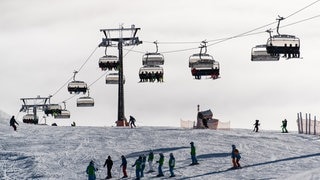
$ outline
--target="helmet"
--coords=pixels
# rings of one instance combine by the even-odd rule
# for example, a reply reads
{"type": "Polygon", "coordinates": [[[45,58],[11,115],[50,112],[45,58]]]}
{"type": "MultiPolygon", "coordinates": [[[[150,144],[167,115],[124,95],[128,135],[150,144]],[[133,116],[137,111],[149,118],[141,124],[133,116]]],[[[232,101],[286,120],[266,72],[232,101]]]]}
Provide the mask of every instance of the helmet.
{"type": "Polygon", "coordinates": [[[173,156],[173,153],[170,153],[170,156],[173,156]]]}
{"type": "Polygon", "coordinates": [[[194,144],[194,142],[190,142],[190,144],[194,144]]]}
{"type": "Polygon", "coordinates": [[[233,143],[232,148],[236,148],[236,147],[233,143]]]}

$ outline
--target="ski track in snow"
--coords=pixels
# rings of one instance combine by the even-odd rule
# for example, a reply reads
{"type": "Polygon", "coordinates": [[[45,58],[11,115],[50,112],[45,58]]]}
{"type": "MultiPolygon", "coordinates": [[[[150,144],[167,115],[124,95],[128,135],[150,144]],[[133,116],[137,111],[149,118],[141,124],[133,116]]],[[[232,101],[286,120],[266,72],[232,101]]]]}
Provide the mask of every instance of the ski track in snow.
{"type": "MultiPolygon", "coordinates": [[[[146,173],[144,179],[168,179],[169,173],[167,164],[169,153],[173,153],[176,159],[176,177],[169,179],[303,179],[320,179],[320,171],[319,166],[320,158],[319,137],[311,135],[300,135],[296,133],[283,134],[275,131],[262,131],[258,133],[243,129],[234,129],[229,131],[195,130],[165,127],[140,127],[136,128],[100,127],[65,127],[37,126],[20,123],[17,133],[4,122],[0,122],[0,151],[0,179],[8,180],[15,179],[87,179],[85,171],[90,160],[94,160],[98,169],[97,178],[106,178],[106,170],[103,166],[105,159],[109,154],[115,162],[112,171],[113,177],[118,178],[123,175],[120,168],[121,161],[120,156],[124,154],[127,158],[129,179],[134,179],[135,171],[131,166],[138,157],[143,154],[147,155],[151,148],[155,153],[155,162],[159,159],[159,152],[164,153],[165,157],[164,169],[165,177],[155,178],[157,172],[146,173]],[[240,162],[244,168],[230,171],[231,163],[230,153],[232,144],[235,144],[240,151],[242,158],[240,162]],[[190,155],[190,141],[195,143],[199,165],[189,166],[191,162],[190,155]]],[[[156,162],[153,169],[157,170],[156,162]]]]}

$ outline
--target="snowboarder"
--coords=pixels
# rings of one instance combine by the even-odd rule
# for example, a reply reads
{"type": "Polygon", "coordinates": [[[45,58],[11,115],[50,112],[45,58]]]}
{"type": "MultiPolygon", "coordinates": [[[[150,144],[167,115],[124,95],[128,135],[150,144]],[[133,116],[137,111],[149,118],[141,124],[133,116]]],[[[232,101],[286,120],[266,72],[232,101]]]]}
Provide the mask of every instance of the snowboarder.
{"type": "Polygon", "coordinates": [[[91,160],[88,166],[87,167],[86,172],[88,175],[88,180],[95,180],[96,178],[95,173],[98,169],[94,167],[94,161],[91,160]]]}
{"type": "Polygon", "coordinates": [[[132,167],[136,166],[136,180],[140,180],[141,165],[142,161],[142,156],[138,156],[140,157],[135,161],[134,165],[132,165],[132,167]]]}
{"type": "Polygon", "coordinates": [[[162,169],[162,168],[164,161],[164,155],[161,153],[159,153],[160,157],[158,161],[155,162],[159,163],[158,168],[158,173],[157,177],[161,177],[164,176],[162,169]]]}
{"type": "Polygon", "coordinates": [[[144,171],[146,163],[146,156],[144,155],[142,155],[142,159],[141,168],[141,177],[144,177],[144,171]]]}
{"type": "Polygon", "coordinates": [[[235,145],[232,145],[232,149],[231,156],[232,160],[233,168],[241,168],[240,164],[239,162],[241,157],[239,152],[235,145]]]}
{"type": "Polygon", "coordinates": [[[113,164],[113,162],[110,156],[109,155],[105,162],[104,167],[107,166],[107,175],[106,179],[108,179],[112,178],[111,171],[113,164]]]}
{"type": "Polygon", "coordinates": [[[191,153],[190,151],[192,161],[191,165],[194,165],[198,164],[196,156],[196,149],[194,145],[194,142],[190,142],[191,148],[191,153]]]}
{"type": "Polygon", "coordinates": [[[123,176],[122,178],[124,178],[128,177],[127,174],[126,170],[127,166],[127,162],[125,157],[123,154],[121,157],[122,162],[120,166],[120,169],[122,166],[123,176]]]}
{"type": "Polygon", "coordinates": [[[288,133],[287,128],[286,130],[287,125],[287,121],[285,118],[282,122],[282,133],[288,133]]]}
{"type": "Polygon", "coordinates": [[[259,120],[255,120],[257,121],[253,124],[254,126],[254,130],[252,131],[258,132],[259,128],[260,125],[259,120]]]}
{"type": "Polygon", "coordinates": [[[129,123],[131,128],[136,127],[135,123],[136,119],[132,116],[130,116],[129,123]]]}
{"type": "Polygon", "coordinates": [[[173,153],[170,153],[169,164],[169,170],[171,175],[169,176],[171,177],[175,177],[175,175],[173,171],[175,166],[175,156],[174,158],[173,153]]]}
{"type": "Polygon", "coordinates": [[[153,163],[154,155],[152,149],[149,153],[147,161],[148,161],[149,165],[149,171],[147,172],[154,172],[152,164],[153,163]]]}
{"type": "Polygon", "coordinates": [[[19,125],[15,119],[15,118],[13,115],[10,120],[10,126],[12,126],[15,132],[17,130],[17,126],[15,124],[19,125]]]}

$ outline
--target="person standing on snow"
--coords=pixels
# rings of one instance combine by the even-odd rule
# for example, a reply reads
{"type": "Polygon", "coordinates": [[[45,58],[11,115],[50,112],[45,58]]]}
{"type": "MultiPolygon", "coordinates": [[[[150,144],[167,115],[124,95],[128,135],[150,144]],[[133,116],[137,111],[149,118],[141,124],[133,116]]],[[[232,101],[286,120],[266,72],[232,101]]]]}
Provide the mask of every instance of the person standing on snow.
{"type": "Polygon", "coordinates": [[[147,161],[148,161],[149,165],[149,171],[147,172],[154,172],[152,164],[153,163],[154,155],[152,150],[150,150],[147,161]]]}
{"type": "Polygon", "coordinates": [[[136,180],[140,180],[141,165],[142,161],[142,156],[138,156],[140,157],[135,161],[134,165],[132,165],[132,167],[136,166],[136,180]]]}
{"type": "Polygon", "coordinates": [[[144,171],[146,163],[146,156],[144,155],[142,155],[142,159],[141,168],[141,177],[144,177],[144,171]]]}
{"type": "Polygon", "coordinates": [[[88,180],[96,180],[96,176],[95,173],[98,169],[94,167],[94,161],[91,160],[88,166],[87,167],[86,172],[88,175],[88,180]]]}
{"type": "Polygon", "coordinates": [[[286,130],[287,126],[287,121],[285,118],[282,122],[282,133],[288,133],[287,128],[286,130]]]}
{"type": "Polygon", "coordinates": [[[258,132],[259,128],[260,125],[259,120],[255,120],[257,121],[253,124],[254,126],[254,130],[252,131],[258,132]]]}
{"type": "Polygon", "coordinates": [[[173,153],[170,153],[169,164],[169,170],[171,175],[169,176],[171,177],[175,177],[175,175],[173,171],[175,166],[175,156],[174,158],[173,153]]]}
{"type": "Polygon", "coordinates": [[[196,156],[196,149],[194,145],[194,142],[192,142],[190,143],[191,147],[191,153],[190,151],[192,161],[191,165],[195,165],[198,164],[196,156]]]}
{"type": "Polygon", "coordinates": [[[159,153],[160,157],[158,161],[155,162],[159,163],[158,168],[158,173],[157,177],[161,177],[164,176],[162,169],[162,168],[164,161],[164,156],[161,152],[160,155],[159,153]]]}
{"type": "Polygon", "coordinates": [[[112,178],[111,171],[113,164],[113,162],[110,156],[109,155],[105,162],[104,167],[107,166],[107,175],[106,179],[108,179],[112,178]]]}
{"type": "Polygon", "coordinates": [[[15,118],[13,115],[12,118],[10,120],[10,126],[12,126],[15,132],[17,129],[17,128],[15,124],[19,125],[15,119],[15,118]]]}
{"type": "Polygon", "coordinates": [[[232,160],[233,168],[241,168],[239,161],[240,161],[241,157],[239,152],[235,145],[232,145],[232,149],[231,156],[232,160]]]}
{"type": "Polygon", "coordinates": [[[122,162],[120,166],[121,168],[122,166],[123,176],[122,178],[124,178],[128,177],[127,174],[126,170],[127,166],[127,162],[125,157],[123,154],[121,157],[122,162]]]}
{"type": "Polygon", "coordinates": [[[135,123],[136,119],[132,116],[130,116],[129,123],[131,128],[136,127],[135,123]]]}

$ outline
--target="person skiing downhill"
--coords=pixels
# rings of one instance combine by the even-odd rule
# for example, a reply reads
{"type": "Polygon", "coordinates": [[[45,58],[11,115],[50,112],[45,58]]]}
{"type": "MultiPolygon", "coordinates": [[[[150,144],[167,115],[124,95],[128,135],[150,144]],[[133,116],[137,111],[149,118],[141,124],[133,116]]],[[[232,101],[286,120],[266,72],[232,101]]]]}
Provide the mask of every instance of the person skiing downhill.
{"type": "Polygon", "coordinates": [[[194,145],[194,142],[190,142],[191,148],[191,153],[190,151],[192,161],[191,165],[194,165],[198,164],[196,156],[196,149],[194,145]]]}
{"type": "Polygon", "coordinates": [[[105,162],[104,167],[107,166],[107,175],[106,179],[108,179],[112,178],[111,171],[113,164],[113,162],[110,156],[109,155],[105,162]]]}
{"type": "Polygon", "coordinates": [[[287,128],[286,130],[287,126],[287,121],[285,118],[282,122],[282,133],[288,133],[287,128]]]}
{"type": "Polygon", "coordinates": [[[128,177],[127,174],[126,170],[127,166],[127,162],[125,157],[123,154],[121,157],[122,162],[120,166],[121,168],[122,166],[123,176],[122,178],[124,178],[128,177]]]}
{"type": "Polygon", "coordinates": [[[241,157],[239,151],[234,144],[233,146],[232,144],[232,149],[231,156],[232,160],[233,168],[241,168],[239,161],[240,161],[241,157]]]}
{"type": "Polygon", "coordinates": [[[15,132],[17,130],[17,126],[15,124],[19,125],[15,119],[15,118],[13,115],[10,120],[10,126],[12,126],[15,132]]]}
{"type": "Polygon", "coordinates": [[[175,156],[174,158],[173,153],[170,153],[169,164],[170,177],[175,177],[175,175],[173,171],[175,166],[175,156]]]}
{"type": "Polygon", "coordinates": [[[142,155],[142,159],[141,168],[141,177],[144,177],[144,173],[146,162],[146,156],[144,155],[142,155]]]}
{"type": "Polygon", "coordinates": [[[136,180],[140,180],[141,165],[142,161],[142,156],[138,156],[140,157],[135,161],[134,165],[132,165],[132,167],[136,166],[136,180]]]}
{"type": "Polygon", "coordinates": [[[147,161],[148,161],[149,165],[149,171],[147,172],[154,172],[152,164],[153,163],[154,155],[153,151],[151,150],[150,150],[147,161]]]}
{"type": "Polygon", "coordinates": [[[259,128],[260,125],[259,120],[255,120],[257,121],[253,124],[254,126],[254,130],[252,131],[258,132],[259,128]]]}
{"type": "Polygon", "coordinates": [[[88,166],[87,167],[86,172],[88,175],[88,180],[96,180],[96,176],[95,173],[98,169],[94,167],[94,161],[91,160],[88,166]]]}
{"type": "Polygon", "coordinates": [[[164,156],[161,152],[160,155],[159,153],[160,157],[158,161],[155,162],[159,163],[158,168],[158,173],[157,177],[161,177],[164,176],[162,169],[162,168],[164,161],[164,156]]]}

